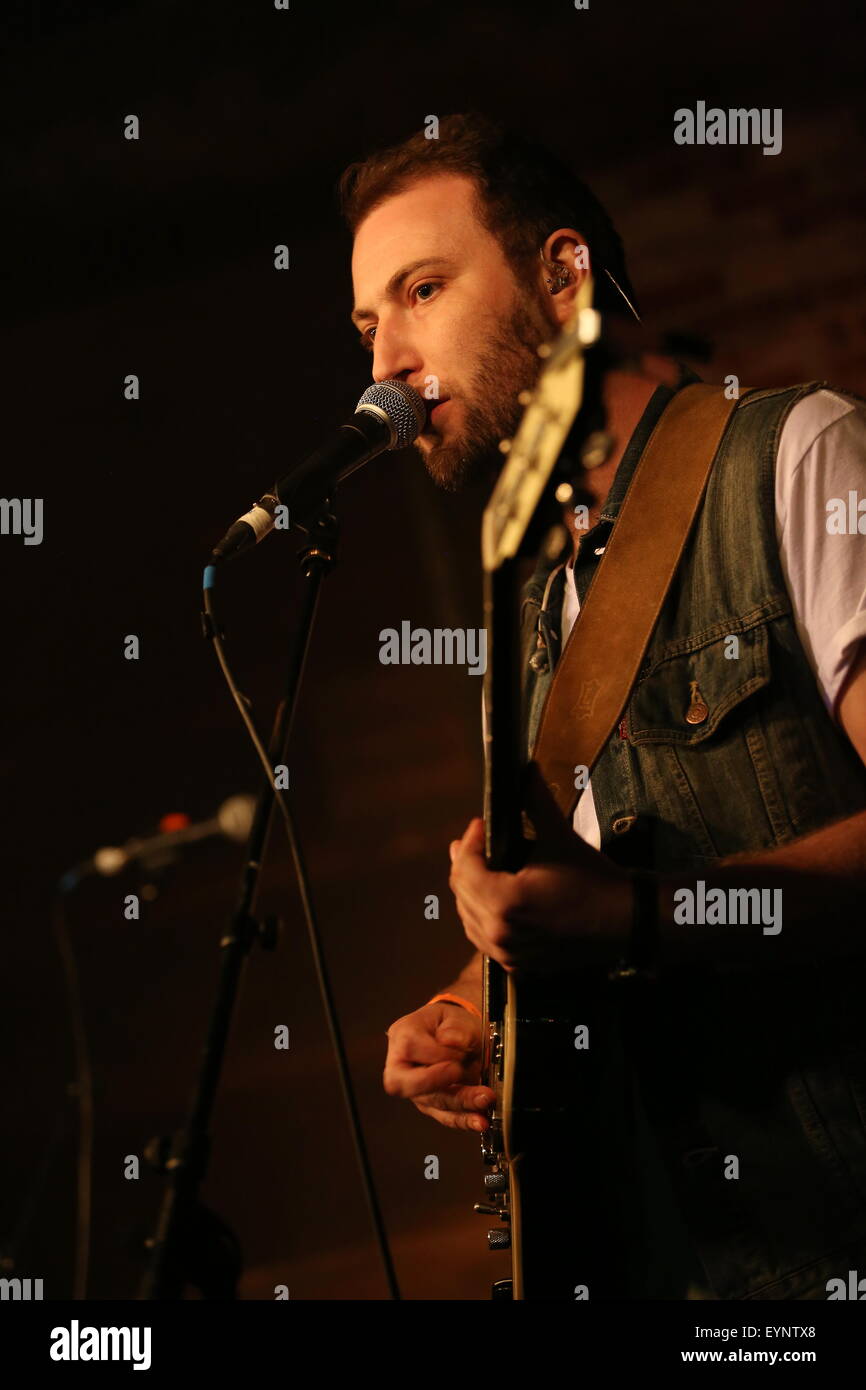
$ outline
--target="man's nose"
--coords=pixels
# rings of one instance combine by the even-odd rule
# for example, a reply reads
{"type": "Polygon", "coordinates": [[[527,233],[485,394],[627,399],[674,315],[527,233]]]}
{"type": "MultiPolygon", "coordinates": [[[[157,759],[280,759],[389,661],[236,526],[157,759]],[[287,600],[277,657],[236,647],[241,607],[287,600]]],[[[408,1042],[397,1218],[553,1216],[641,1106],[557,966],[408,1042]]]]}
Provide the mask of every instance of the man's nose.
{"type": "Polygon", "coordinates": [[[374,382],[379,383],[386,380],[405,379],[411,374],[419,372],[421,365],[420,355],[408,339],[397,330],[396,326],[386,326],[380,320],[374,341],[373,366],[372,374],[374,382]]]}

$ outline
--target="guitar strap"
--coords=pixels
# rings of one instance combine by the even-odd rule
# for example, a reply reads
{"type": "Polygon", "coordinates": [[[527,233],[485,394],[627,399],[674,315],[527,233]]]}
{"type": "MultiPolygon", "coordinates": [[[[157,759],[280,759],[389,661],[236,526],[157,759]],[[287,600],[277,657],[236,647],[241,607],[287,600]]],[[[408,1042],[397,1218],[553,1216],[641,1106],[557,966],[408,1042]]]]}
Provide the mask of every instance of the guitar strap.
{"type": "Polygon", "coordinates": [[[697,513],[716,453],[738,401],[726,398],[722,387],[698,382],[681,389],[663,411],[641,455],[592,582],[557,665],[545,702],[525,780],[525,812],[533,829],[551,831],[551,817],[559,832],[567,832],[581,791],[575,788],[575,767],[583,766],[591,771],[624,710],[697,513]]]}

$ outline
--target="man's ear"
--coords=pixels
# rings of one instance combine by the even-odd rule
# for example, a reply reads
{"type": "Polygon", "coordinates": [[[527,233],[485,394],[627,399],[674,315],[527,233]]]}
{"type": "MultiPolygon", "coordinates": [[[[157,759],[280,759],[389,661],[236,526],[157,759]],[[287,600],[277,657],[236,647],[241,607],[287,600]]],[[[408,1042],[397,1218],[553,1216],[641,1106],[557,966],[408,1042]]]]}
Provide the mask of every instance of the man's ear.
{"type": "Polygon", "coordinates": [[[542,283],[545,294],[550,296],[551,306],[559,322],[564,323],[573,313],[576,296],[590,271],[590,258],[588,245],[580,232],[573,228],[560,228],[549,236],[541,249],[541,271],[542,283]]]}

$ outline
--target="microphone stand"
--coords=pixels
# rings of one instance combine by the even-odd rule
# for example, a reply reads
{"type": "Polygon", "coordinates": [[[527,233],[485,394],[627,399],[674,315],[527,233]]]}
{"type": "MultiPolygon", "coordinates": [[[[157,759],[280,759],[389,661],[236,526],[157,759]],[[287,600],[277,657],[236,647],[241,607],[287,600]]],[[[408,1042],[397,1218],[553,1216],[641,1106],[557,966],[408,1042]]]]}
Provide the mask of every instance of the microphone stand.
{"type": "MultiPolygon", "coordinates": [[[[154,1237],[146,1242],[152,1256],[140,1296],[146,1300],[178,1300],[188,1283],[198,1288],[206,1299],[235,1299],[242,1261],[239,1244],[230,1229],[200,1202],[199,1193],[211,1154],[209,1127],[243,965],[257,940],[264,949],[275,949],[280,925],[274,918],[259,922],[252,913],[275,800],[273,783],[263,780],[250,833],[236,906],[229,928],[221,940],[222,961],[217,990],[187,1122],[173,1140],[153,1139],[145,1153],[154,1166],[166,1173],[167,1185],[154,1237]]],[[[327,498],[317,516],[306,526],[311,539],[298,553],[303,576],[310,581],[304,591],[299,631],[287,666],[285,692],[277,711],[268,749],[272,765],[284,761],[323,578],[335,567],[338,527],[327,498]]],[[[375,1191],[329,985],[319,954],[304,870],[296,835],[292,844],[305,910],[312,931],[317,967],[364,1183],[392,1297],[400,1297],[375,1191]]],[[[213,636],[209,620],[203,615],[205,637],[213,636]]]]}

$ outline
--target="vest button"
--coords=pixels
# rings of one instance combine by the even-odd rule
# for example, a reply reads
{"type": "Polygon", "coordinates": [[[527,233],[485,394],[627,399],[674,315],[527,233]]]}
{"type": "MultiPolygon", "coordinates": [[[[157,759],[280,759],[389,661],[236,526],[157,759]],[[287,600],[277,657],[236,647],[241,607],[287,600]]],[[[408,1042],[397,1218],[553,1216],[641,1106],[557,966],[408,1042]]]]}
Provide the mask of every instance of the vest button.
{"type": "Polygon", "coordinates": [[[611,824],[611,829],[614,834],[619,835],[623,834],[630,830],[637,820],[636,814],[629,814],[615,817],[611,824]]]}
{"type": "Polygon", "coordinates": [[[705,721],[709,713],[709,708],[698,687],[698,683],[694,681],[690,683],[690,703],[685,715],[686,721],[695,726],[705,721]]]}

